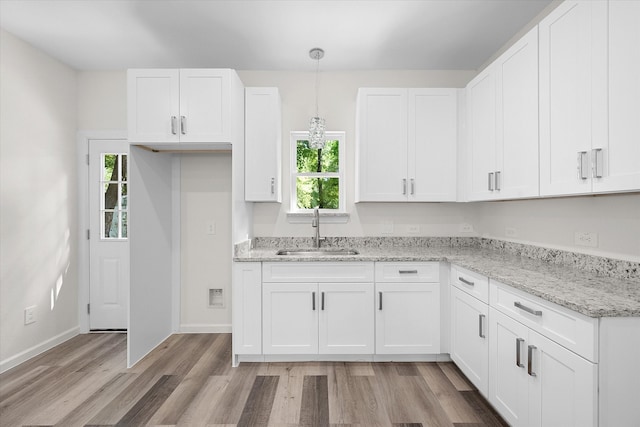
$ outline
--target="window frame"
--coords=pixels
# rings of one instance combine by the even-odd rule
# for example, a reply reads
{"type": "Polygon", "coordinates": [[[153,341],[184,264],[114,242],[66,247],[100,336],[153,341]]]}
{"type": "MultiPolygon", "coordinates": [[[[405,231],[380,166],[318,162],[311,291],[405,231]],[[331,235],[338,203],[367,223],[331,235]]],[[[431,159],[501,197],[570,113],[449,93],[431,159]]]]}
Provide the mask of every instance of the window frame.
{"type": "Polygon", "coordinates": [[[346,213],[346,187],[345,178],[346,160],[345,156],[346,148],[346,132],[342,131],[325,131],[326,140],[339,140],[339,172],[313,173],[297,173],[297,141],[302,140],[308,140],[309,131],[290,131],[290,209],[289,213],[296,214],[308,214],[314,211],[311,209],[301,209],[297,207],[297,192],[296,181],[298,177],[325,177],[338,178],[339,182],[339,209],[329,209],[321,208],[320,213],[332,213],[339,214],[346,213]]]}

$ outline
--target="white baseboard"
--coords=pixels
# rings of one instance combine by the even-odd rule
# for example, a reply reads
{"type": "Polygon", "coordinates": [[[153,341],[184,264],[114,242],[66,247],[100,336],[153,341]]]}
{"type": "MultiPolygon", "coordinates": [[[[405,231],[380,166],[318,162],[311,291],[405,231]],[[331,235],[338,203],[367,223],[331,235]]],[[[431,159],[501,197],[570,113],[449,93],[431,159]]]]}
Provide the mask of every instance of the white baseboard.
{"type": "Polygon", "coordinates": [[[180,333],[232,333],[232,324],[180,324],[180,333]]]}
{"type": "Polygon", "coordinates": [[[76,326],[35,346],[21,352],[4,360],[0,361],[0,373],[4,372],[60,344],[74,337],[79,334],[79,326],[76,326]]]}

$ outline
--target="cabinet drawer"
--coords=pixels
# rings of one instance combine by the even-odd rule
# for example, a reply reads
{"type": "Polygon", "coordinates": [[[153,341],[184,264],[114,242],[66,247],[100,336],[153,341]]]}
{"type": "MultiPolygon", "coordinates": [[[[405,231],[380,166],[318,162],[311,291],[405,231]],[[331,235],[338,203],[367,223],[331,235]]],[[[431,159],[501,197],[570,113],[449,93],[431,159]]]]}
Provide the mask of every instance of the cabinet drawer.
{"type": "Polygon", "coordinates": [[[418,282],[439,282],[439,263],[405,263],[401,262],[397,263],[389,263],[383,262],[375,264],[375,276],[376,282],[401,282],[405,283],[418,282]]]}
{"type": "Polygon", "coordinates": [[[539,333],[593,362],[597,362],[597,319],[588,317],[581,314],[500,283],[490,280],[490,305],[539,333]]]}
{"type": "Polygon", "coordinates": [[[373,263],[361,262],[275,262],[271,263],[263,263],[263,282],[278,282],[282,283],[305,282],[373,282],[374,272],[373,263]]]}
{"type": "Polygon", "coordinates": [[[451,284],[460,289],[480,300],[488,304],[489,300],[489,283],[488,278],[479,274],[454,265],[451,265],[451,284]]]}

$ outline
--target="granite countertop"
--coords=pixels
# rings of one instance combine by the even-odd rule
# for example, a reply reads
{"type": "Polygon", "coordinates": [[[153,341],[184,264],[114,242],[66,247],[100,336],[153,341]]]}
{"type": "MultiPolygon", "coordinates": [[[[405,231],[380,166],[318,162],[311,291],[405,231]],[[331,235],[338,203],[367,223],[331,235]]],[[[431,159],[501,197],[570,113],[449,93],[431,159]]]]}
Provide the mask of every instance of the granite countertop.
{"type": "MultiPolygon", "coordinates": [[[[626,278],[619,278],[591,272],[583,266],[579,268],[569,265],[549,262],[499,250],[480,246],[433,246],[429,247],[413,246],[385,246],[368,247],[365,242],[362,246],[351,246],[359,252],[359,255],[307,256],[279,256],[275,253],[283,246],[260,247],[239,253],[233,259],[238,262],[349,262],[415,262],[444,261],[468,269],[515,288],[570,309],[590,317],[640,317],[640,279],[636,277],[626,278]]],[[[631,265],[635,269],[637,263],[625,263],[631,265]]]]}

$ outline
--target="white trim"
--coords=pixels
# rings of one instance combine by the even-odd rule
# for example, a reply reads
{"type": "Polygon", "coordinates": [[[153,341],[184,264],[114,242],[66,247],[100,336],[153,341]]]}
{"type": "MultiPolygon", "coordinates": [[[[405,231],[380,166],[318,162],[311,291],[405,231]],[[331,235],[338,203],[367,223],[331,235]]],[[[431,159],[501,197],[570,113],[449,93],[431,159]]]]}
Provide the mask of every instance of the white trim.
{"type": "MultiPolygon", "coordinates": [[[[328,223],[348,223],[350,218],[350,214],[345,212],[330,212],[322,211],[320,214],[321,219],[321,223],[325,224],[328,223]]],[[[297,223],[310,224],[314,216],[312,212],[286,212],[287,223],[297,223]]]]}
{"type": "MultiPolygon", "coordinates": [[[[339,140],[339,173],[326,173],[325,175],[329,177],[338,177],[340,182],[339,187],[339,203],[340,209],[322,209],[320,212],[346,214],[346,132],[342,131],[327,131],[325,133],[327,140],[339,140]]],[[[296,177],[301,175],[305,176],[310,174],[297,174],[296,144],[298,140],[305,140],[308,136],[308,131],[291,131],[289,144],[290,154],[290,174],[289,178],[290,198],[289,215],[304,214],[312,211],[305,209],[298,209],[296,206],[296,177]]]]}
{"type": "Polygon", "coordinates": [[[79,333],[79,326],[76,326],[68,330],[41,343],[23,351],[0,362],[0,373],[2,373],[58,345],[78,335],[79,333]]]}
{"type": "Polygon", "coordinates": [[[181,314],[180,310],[181,306],[181,156],[174,155],[171,162],[172,172],[172,243],[171,255],[172,271],[172,299],[171,330],[175,333],[181,330],[180,324],[181,314]]]}
{"type": "Polygon", "coordinates": [[[232,324],[181,324],[180,327],[180,333],[232,333],[232,324]]]}
{"type": "Polygon", "coordinates": [[[127,139],[127,131],[98,131],[82,130],[77,132],[76,137],[77,148],[78,188],[78,296],[78,311],[79,333],[88,333],[90,328],[89,325],[89,316],[87,312],[87,304],[89,304],[90,287],[89,268],[89,241],[86,237],[86,230],[89,229],[89,194],[88,184],[89,166],[86,159],[89,154],[89,141],[101,139],[123,140],[127,139]]]}
{"type": "Polygon", "coordinates": [[[265,362],[269,363],[286,362],[333,362],[337,361],[352,362],[446,362],[451,361],[450,355],[445,353],[439,354],[417,354],[385,355],[369,354],[357,355],[353,354],[341,355],[327,355],[323,354],[307,355],[242,355],[244,354],[233,355],[237,365],[242,362],[265,362]]]}

